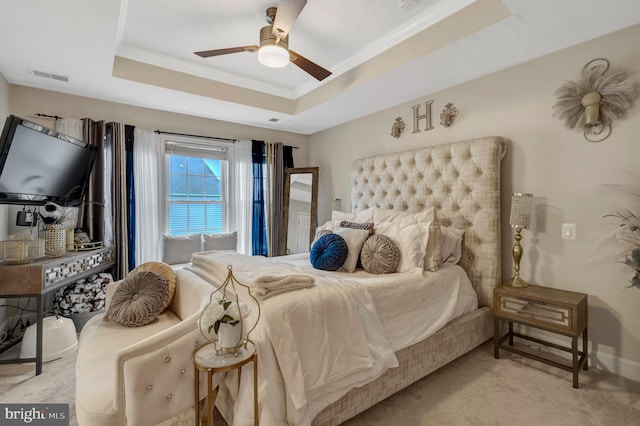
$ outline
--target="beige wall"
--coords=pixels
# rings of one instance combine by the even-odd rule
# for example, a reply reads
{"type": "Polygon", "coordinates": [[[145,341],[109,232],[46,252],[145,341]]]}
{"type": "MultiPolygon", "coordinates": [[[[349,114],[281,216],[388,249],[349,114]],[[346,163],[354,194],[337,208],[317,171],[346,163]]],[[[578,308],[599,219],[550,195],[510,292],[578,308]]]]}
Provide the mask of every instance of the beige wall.
{"type": "Polygon", "coordinates": [[[503,251],[503,279],[511,278],[513,271],[512,247],[514,234],[508,226],[509,196],[512,191],[535,193],[535,216],[532,229],[523,231],[524,256],[521,263],[521,275],[525,279],[542,285],[589,293],[589,328],[592,352],[591,364],[640,380],[640,289],[625,289],[631,277],[631,269],[622,264],[603,260],[617,251],[616,245],[599,247],[595,243],[602,235],[614,229],[617,224],[602,217],[621,207],[633,208],[628,199],[626,205],[607,188],[606,184],[633,184],[640,195],[640,105],[636,105],[626,120],[615,122],[612,135],[602,143],[588,143],[579,132],[566,129],[561,121],[552,116],[556,89],[565,81],[578,79],[583,65],[595,57],[609,58],[612,66],[632,71],[640,70],[640,54],[636,46],[640,36],[639,25],[437,93],[420,95],[413,101],[312,135],[310,139],[311,165],[320,167],[319,224],[329,218],[331,197],[342,198],[344,210],[350,208],[350,167],[353,160],[362,157],[434,145],[487,135],[501,135],[513,140],[503,164],[502,211],[503,251]],[[412,134],[412,106],[433,99],[434,130],[412,134]],[[447,102],[453,102],[459,110],[459,115],[453,126],[448,129],[439,125],[439,114],[447,102]],[[560,226],[565,222],[577,224],[577,240],[560,240],[560,226]],[[390,136],[392,124],[397,116],[403,117],[408,127],[398,140],[390,136]]]}
{"type": "Polygon", "coordinates": [[[204,118],[139,107],[95,99],[19,86],[11,86],[9,105],[11,113],[51,127],[53,123],[49,120],[41,120],[34,116],[35,112],[77,119],[88,117],[98,120],[121,122],[150,130],[160,130],[181,133],[195,134],[236,139],[255,139],[273,142],[282,142],[287,145],[300,146],[301,150],[295,150],[295,161],[303,167],[308,159],[307,145],[308,137],[294,133],[273,130],[204,118]]]}

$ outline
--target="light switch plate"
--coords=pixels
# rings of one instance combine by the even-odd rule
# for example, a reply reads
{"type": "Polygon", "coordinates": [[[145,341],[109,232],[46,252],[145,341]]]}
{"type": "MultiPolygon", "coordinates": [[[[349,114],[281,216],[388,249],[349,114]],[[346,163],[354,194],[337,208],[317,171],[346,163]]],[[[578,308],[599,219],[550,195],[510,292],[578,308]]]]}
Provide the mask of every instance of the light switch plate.
{"type": "Polygon", "coordinates": [[[575,240],[576,238],[576,224],[568,223],[562,223],[561,226],[561,238],[564,240],[575,240]]]}

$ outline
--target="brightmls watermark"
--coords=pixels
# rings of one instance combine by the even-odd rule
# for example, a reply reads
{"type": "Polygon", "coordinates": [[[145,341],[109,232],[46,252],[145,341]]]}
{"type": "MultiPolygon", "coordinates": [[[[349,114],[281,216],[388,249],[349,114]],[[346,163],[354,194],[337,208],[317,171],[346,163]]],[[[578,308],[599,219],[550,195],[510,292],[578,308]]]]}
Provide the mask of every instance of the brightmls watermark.
{"type": "Polygon", "coordinates": [[[0,425],[4,426],[25,425],[48,426],[69,426],[69,404],[0,404],[0,425]]]}

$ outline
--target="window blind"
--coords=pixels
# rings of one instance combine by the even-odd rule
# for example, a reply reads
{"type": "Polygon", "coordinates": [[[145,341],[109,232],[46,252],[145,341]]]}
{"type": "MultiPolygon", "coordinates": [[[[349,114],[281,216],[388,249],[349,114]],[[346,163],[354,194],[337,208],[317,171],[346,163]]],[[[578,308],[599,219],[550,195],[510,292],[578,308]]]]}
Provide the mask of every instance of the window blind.
{"type": "Polygon", "coordinates": [[[187,143],[172,141],[167,141],[165,144],[165,153],[171,155],[184,156],[202,158],[203,157],[227,161],[228,157],[228,147],[221,144],[204,144],[192,142],[187,143]]]}

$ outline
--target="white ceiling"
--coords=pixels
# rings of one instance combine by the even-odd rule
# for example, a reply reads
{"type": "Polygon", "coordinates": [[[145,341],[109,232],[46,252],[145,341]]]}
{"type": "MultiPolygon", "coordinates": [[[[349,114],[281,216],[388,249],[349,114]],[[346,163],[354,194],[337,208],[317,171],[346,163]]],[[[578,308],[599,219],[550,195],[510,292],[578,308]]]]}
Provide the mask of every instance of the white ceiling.
{"type": "Polygon", "coordinates": [[[110,0],[60,0],[53,2],[25,0],[4,2],[0,32],[0,71],[10,83],[140,106],[280,130],[309,134],[525,61],[640,22],[640,0],[416,0],[414,9],[400,8],[401,0],[309,0],[290,32],[289,48],[333,72],[332,76],[320,83],[291,63],[282,69],[270,69],[259,64],[255,53],[238,53],[204,59],[192,54],[196,51],[259,44],[259,29],[265,25],[265,8],[278,5],[276,0],[110,0]],[[29,71],[36,70],[68,77],[68,83],[36,76],[29,71]],[[467,21],[457,19],[467,13],[467,21]]]}

